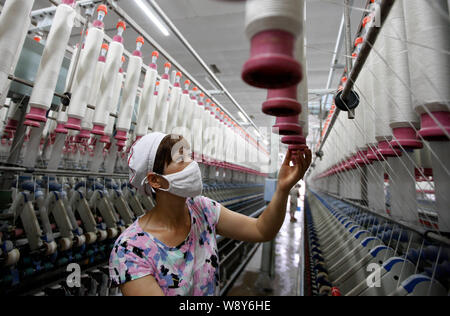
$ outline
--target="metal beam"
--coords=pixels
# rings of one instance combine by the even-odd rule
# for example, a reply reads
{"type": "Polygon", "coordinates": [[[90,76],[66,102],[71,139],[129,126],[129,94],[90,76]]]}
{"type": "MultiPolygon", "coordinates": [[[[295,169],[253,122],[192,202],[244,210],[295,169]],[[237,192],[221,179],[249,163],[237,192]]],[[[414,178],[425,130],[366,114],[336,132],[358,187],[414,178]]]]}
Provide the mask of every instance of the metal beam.
{"type": "Polygon", "coordinates": [[[342,95],[342,99],[344,100],[347,98],[355,83],[374,45],[390,11],[395,1],[396,0],[383,0],[380,6],[380,17],[379,26],[373,26],[368,32],[365,40],[357,59],[344,88],[342,95]]]}

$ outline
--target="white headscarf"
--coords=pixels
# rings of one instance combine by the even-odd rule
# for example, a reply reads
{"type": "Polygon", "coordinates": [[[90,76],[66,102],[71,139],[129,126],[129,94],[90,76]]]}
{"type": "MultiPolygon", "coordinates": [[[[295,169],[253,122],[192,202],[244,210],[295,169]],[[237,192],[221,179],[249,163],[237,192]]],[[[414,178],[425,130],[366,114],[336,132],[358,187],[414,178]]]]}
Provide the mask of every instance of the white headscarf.
{"type": "Polygon", "coordinates": [[[167,135],[159,132],[154,132],[143,137],[134,144],[130,150],[128,161],[129,168],[130,168],[129,181],[131,185],[137,189],[140,194],[149,195],[151,191],[144,182],[148,174],[153,171],[156,155],[159,147],[162,141],[167,135]]]}

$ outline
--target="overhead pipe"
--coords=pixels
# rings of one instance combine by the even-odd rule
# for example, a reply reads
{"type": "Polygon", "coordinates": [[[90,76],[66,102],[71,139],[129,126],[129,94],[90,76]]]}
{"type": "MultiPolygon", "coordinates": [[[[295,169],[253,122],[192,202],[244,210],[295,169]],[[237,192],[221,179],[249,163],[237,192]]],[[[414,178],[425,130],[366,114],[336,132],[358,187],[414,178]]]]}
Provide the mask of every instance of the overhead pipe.
{"type": "Polygon", "coordinates": [[[378,27],[372,27],[367,34],[365,41],[357,58],[350,74],[347,81],[342,93],[342,99],[345,100],[347,99],[361,71],[364,66],[366,61],[379,34],[391,10],[391,9],[395,2],[395,0],[383,0],[380,5],[380,20],[377,22],[381,25],[378,27]]]}

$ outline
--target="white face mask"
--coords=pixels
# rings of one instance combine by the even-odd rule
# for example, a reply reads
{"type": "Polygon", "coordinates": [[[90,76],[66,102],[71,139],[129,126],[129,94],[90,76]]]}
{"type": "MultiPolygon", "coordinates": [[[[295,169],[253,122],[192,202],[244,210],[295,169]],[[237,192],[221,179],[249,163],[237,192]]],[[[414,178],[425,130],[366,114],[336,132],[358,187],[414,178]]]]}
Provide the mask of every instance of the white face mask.
{"type": "Polygon", "coordinates": [[[159,190],[168,192],[173,194],[177,196],[188,198],[189,197],[195,197],[201,195],[203,187],[201,172],[199,167],[196,161],[192,161],[186,168],[180,172],[172,174],[166,175],[159,175],[168,181],[169,185],[169,189],[164,189],[160,188],[159,190]]]}

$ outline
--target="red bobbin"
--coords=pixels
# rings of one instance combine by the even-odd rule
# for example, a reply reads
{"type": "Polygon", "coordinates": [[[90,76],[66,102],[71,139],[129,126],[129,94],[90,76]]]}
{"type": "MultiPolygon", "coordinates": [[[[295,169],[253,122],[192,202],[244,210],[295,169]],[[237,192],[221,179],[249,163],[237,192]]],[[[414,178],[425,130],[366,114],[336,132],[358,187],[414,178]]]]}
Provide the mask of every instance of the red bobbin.
{"type": "Polygon", "coordinates": [[[281,89],[273,89],[268,91],[267,101],[264,102],[262,106],[262,110],[265,114],[273,116],[282,117],[297,115],[301,114],[301,106],[297,99],[297,84],[289,87],[281,89]]]}
{"type": "Polygon", "coordinates": [[[306,140],[304,136],[298,135],[295,135],[291,136],[284,136],[281,141],[284,144],[291,145],[295,145],[306,144],[306,140]]]}
{"type": "Polygon", "coordinates": [[[256,34],[251,40],[251,56],[243,67],[242,78],[245,82],[254,87],[270,89],[278,89],[287,87],[298,84],[302,78],[302,69],[300,64],[294,57],[294,53],[295,37],[292,33],[280,30],[267,30],[256,34]]]}

